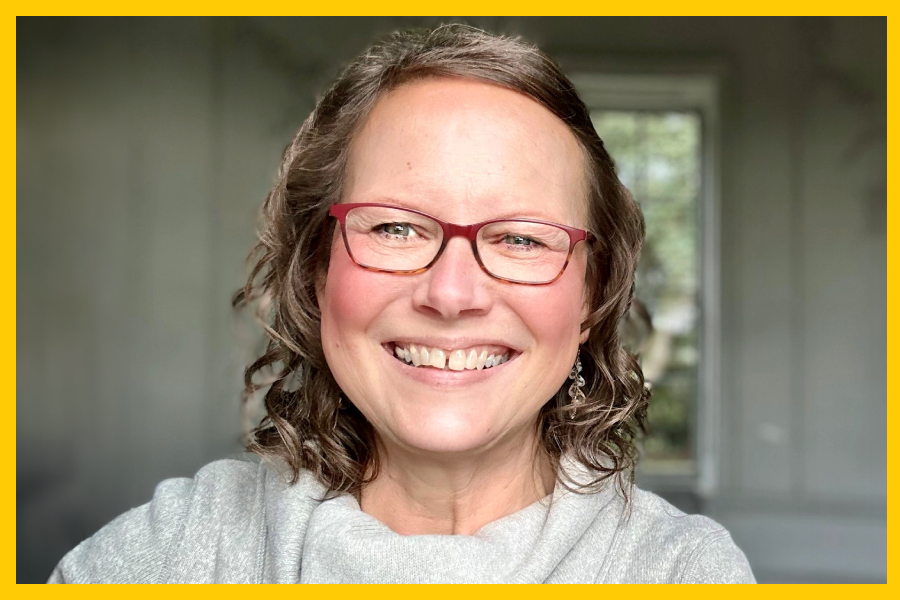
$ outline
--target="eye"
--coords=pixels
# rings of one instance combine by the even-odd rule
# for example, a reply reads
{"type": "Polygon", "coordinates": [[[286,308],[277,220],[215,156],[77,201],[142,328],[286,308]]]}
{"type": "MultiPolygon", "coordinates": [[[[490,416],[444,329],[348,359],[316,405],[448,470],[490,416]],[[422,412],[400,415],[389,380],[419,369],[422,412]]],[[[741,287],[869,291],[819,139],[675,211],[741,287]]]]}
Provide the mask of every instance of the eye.
{"type": "Polygon", "coordinates": [[[415,232],[410,223],[396,222],[391,223],[385,223],[375,227],[378,231],[389,235],[403,237],[408,237],[415,234],[415,232]]]}
{"type": "Polygon", "coordinates": [[[507,234],[504,238],[504,243],[511,245],[518,246],[523,246],[540,245],[537,241],[531,238],[524,236],[512,234],[507,234]]]}

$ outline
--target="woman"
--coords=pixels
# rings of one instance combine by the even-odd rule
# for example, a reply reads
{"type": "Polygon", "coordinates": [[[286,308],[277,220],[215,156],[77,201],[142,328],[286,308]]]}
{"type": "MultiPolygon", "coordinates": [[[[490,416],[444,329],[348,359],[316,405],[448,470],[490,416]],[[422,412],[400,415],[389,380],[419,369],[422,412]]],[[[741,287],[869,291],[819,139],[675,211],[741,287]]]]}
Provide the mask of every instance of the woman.
{"type": "Polygon", "coordinates": [[[236,303],[260,302],[270,338],[267,350],[246,372],[247,392],[255,392],[254,375],[274,370],[277,378],[265,394],[266,415],[248,448],[263,461],[220,461],[203,468],[193,480],[168,480],[159,486],[152,502],[120,517],[61,560],[50,581],[249,582],[753,582],[752,572],[725,530],[705,517],[687,517],[654,495],[632,487],[636,433],[641,429],[648,400],[639,366],[620,344],[616,326],[628,309],[643,232],[641,212],[616,177],[615,169],[570,82],[546,56],[528,44],[458,25],[396,35],[368,50],[341,74],[286,150],[278,182],[265,202],[257,265],[236,303]]]}

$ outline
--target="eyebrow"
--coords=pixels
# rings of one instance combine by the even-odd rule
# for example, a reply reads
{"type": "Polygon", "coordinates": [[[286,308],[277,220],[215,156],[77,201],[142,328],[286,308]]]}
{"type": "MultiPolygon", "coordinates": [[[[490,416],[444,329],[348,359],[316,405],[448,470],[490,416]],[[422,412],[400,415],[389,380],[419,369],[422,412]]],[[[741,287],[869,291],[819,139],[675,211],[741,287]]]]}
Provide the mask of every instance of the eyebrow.
{"type": "MultiPolygon", "coordinates": [[[[506,212],[484,220],[485,221],[523,218],[562,224],[573,227],[581,227],[578,225],[572,225],[542,212],[538,213],[506,212]]],[[[362,200],[353,200],[353,202],[378,203],[392,205],[402,208],[423,212],[433,216],[437,216],[427,209],[405,200],[389,196],[381,196],[370,199],[362,200]]]]}

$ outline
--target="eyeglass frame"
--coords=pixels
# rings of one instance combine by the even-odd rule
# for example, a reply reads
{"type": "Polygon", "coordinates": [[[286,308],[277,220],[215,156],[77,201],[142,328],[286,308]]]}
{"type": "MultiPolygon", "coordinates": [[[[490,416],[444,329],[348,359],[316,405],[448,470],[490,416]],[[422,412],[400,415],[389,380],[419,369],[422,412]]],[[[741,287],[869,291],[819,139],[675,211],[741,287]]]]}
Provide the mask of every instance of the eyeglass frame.
{"type": "Polygon", "coordinates": [[[340,226],[345,248],[352,261],[360,267],[370,271],[404,275],[415,275],[426,271],[434,265],[441,256],[451,238],[464,237],[470,242],[476,262],[487,275],[498,280],[521,285],[550,285],[559,279],[565,271],[571,259],[574,249],[578,242],[585,241],[589,243],[596,239],[595,235],[589,231],[548,221],[522,218],[505,218],[493,219],[469,225],[456,224],[445,221],[419,210],[383,203],[337,203],[329,207],[329,215],[335,218],[340,226]],[[360,263],[353,255],[346,233],[345,222],[347,214],[353,209],[364,207],[386,208],[407,211],[431,219],[442,227],[443,235],[441,245],[433,259],[424,267],[411,270],[396,270],[374,267],[360,263]],[[483,263],[477,247],[477,235],[482,227],[499,222],[517,222],[532,223],[557,227],[569,234],[570,244],[566,259],[559,272],[553,279],[543,282],[531,282],[502,277],[490,272],[483,263]]]}

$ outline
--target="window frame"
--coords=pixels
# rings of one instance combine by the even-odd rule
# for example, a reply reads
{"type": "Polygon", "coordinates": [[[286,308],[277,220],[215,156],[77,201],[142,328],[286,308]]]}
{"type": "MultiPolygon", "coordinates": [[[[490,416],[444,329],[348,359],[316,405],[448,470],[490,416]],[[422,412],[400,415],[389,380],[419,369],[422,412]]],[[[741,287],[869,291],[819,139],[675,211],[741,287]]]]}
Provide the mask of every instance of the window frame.
{"type": "Polygon", "coordinates": [[[590,110],[655,111],[693,111],[701,116],[701,179],[698,203],[699,323],[698,395],[694,420],[695,475],[638,474],[638,482],[642,487],[661,492],[696,494],[701,500],[716,494],[720,490],[722,455],[721,431],[724,425],[722,414],[721,349],[721,235],[720,128],[721,65],[711,65],[698,71],[662,72],[658,69],[643,69],[632,66],[587,66],[571,60],[562,64],[575,65],[566,69],[581,97],[590,110]]]}

